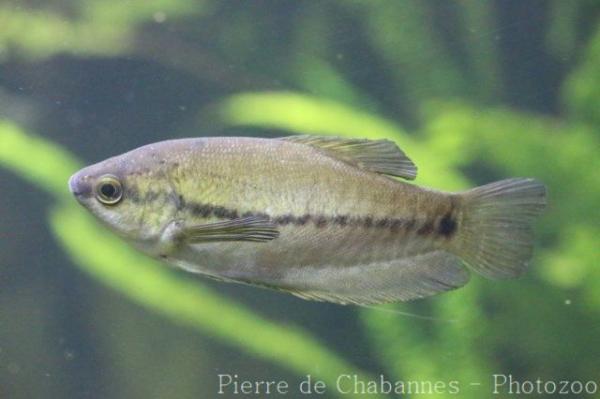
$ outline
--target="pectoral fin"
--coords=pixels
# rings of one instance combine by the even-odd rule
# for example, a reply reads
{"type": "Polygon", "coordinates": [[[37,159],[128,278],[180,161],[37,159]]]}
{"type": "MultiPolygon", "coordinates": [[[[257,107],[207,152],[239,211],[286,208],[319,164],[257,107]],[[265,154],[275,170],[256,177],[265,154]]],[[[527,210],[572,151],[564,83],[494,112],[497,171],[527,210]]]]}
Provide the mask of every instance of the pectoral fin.
{"type": "Polygon", "coordinates": [[[259,216],[249,216],[251,217],[238,218],[230,220],[189,226],[182,222],[178,222],[178,224],[171,228],[169,241],[184,243],[197,243],[223,241],[240,241],[263,242],[273,240],[279,236],[279,232],[276,227],[268,218],[259,216]]]}
{"type": "Polygon", "coordinates": [[[215,241],[244,241],[263,242],[273,240],[279,236],[279,232],[274,224],[267,217],[253,216],[225,221],[193,226],[183,229],[183,237],[185,241],[195,243],[215,241]]]}
{"type": "Polygon", "coordinates": [[[385,140],[351,139],[336,137],[301,135],[279,138],[282,140],[305,144],[319,149],[325,151],[328,155],[365,170],[367,170],[377,173],[405,178],[411,180],[415,178],[417,174],[417,167],[393,141],[385,140]]]}

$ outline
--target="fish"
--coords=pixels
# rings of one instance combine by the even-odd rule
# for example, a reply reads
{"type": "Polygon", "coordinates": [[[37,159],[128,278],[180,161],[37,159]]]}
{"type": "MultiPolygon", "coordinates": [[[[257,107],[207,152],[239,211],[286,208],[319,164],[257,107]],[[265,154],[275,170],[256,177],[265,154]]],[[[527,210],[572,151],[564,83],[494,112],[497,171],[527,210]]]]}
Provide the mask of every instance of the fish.
{"type": "Polygon", "coordinates": [[[471,271],[491,280],[512,279],[523,274],[531,260],[534,246],[533,223],[546,206],[546,187],[535,178],[510,178],[460,192],[446,192],[419,186],[409,181],[417,177],[417,166],[393,141],[299,135],[278,138],[231,137],[204,137],[169,140],[147,145],[81,169],[69,179],[68,186],[75,199],[102,223],[140,251],[171,266],[222,281],[242,283],[284,291],[305,299],[345,304],[370,305],[423,298],[464,286],[470,279],[471,271]]]}

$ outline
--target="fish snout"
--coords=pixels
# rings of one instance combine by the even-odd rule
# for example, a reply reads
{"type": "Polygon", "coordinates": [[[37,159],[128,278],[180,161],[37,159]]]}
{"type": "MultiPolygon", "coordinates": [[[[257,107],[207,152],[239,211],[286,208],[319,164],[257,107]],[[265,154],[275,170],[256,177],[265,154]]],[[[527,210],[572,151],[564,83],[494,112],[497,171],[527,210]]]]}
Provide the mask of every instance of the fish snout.
{"type": "Polygon", "coordinates": [[[90,196],[91,192],[91,183],[88,176],[83,175],[80,171],[71,176],[68,183],[69,189],[74,196],[79,200],[90,196]]]}

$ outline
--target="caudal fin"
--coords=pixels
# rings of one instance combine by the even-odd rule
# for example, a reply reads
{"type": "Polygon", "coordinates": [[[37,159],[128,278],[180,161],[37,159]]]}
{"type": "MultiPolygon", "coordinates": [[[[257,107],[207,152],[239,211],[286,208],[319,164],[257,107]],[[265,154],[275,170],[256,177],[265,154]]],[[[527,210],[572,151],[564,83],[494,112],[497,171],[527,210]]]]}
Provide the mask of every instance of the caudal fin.
{"type": "Polygon", "coordinates": [[[461,194],[463,202],[462,213],[462,221],[456,239],[452,244],[452,250],[467,263],[470,268],[486,277],[493,279],[513,278],[523,273],[532,255],[533,245],[532,223],[535,217],[539,215],[546,205],[546,188],[541,182],[530,178],[513,178],[489,184],[472,189],[461,194]]]}

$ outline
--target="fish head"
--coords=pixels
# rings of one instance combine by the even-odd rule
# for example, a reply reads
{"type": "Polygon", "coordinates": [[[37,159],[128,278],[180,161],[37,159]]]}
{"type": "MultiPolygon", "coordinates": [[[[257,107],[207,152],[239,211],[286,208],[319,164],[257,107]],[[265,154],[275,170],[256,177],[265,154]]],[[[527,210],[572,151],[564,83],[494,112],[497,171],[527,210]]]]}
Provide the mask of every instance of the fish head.
{"type": "Polygon", "coordinates": [[[149,152],[144,149],[139,149],[83,168],[71,176],[68,183],[69,189],[78,202],[104,224],[119,235],[134,241],[144,241],[157,238],[164,227],[171,221],[176,210],[176,204],[172,199],[174,193],[163,160],[157,159],[156,152],[149,152]]]}

